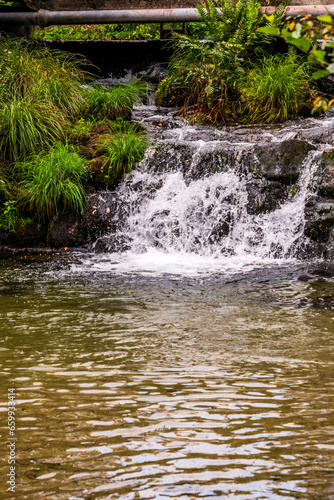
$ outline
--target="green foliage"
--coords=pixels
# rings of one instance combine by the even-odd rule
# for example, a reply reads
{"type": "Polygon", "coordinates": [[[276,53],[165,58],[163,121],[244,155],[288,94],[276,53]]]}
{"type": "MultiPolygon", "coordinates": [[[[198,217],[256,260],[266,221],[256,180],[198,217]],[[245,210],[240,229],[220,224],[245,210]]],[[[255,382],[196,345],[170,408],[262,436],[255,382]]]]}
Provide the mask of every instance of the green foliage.
{"type": "Polygon", "coordinates": [[[304,105],[310,101],[311,91],[307,64],[300,59],[293,48],[290,48],[287,54],[278,54],[266,58],[249,72],[243,86],[243,94],[246,100],[247,108],[247,120],[253,123],[258,123],[281,122],[287,119],[291,114],[297,114],[304,105]]]}
{"type": "Polygon", "coordinates": [[[159,86],[156,95],[156,101],[159,106],[167,96],[178,103],[183,103],[181,113],[187,116],[191,115],[192,120],[203,119],[213,123],[219,123],[236,118],[236,110],[239,106],[240,87],[246,74],[247,68],[251,66],[251,59],[269,42],[270,36],[259,33],[258,29],[262,21],[258,11],[259,5],[256,0],[238,0],[234,6],[227,0],[221,0],[217,2],[222,14],[218,12],[212,1],[208,0],[208,9],[199,5],[198,10],[203,24],[206,41],[200,40],[194,36],[186,35],[177,35],[174,42],[176,50],[169,66],[169,75],[159,86]]]}
{"type": "Polygon", "coordinates": [[[51,146],[55,139],[62,139],[64,135],[63,130],[64,117],[58,109],[50,103],[31,101],[28,99],[16,98],[3,105],[2,109],[0,109],[0,153],[1,157],[11,160],[15,160],[24,157],[41,149],[46,149],[51,146]]]}
{"type": "Polygon", "coordinates": [[[131,116],[132,108],[135,103],[139,102],[146,95],[147,89],[146,84],[140,81],[139,81],[126,85],[119,85],[108,88],[98,85],[93,86],[89,89],[87,89],[87,114],[99,119],[104,119],[115,120],[118,118],[127,117],[131,116]]]}
{"type": "Polygon", "coordinates": [[[9,200],[4,203],[2,208],[0,211],[0,230],[13,232],[17,223],[20,219],[17,208],[15,200],[9,200]]]}
{"type": "Polygon", "coordinates": [[[15,160],[26,156],[42,149],[47,149],[55,139],[61,141],[64,137],[64,127],[67,120],[78,114],[83,105],[85,96],[82,85],[86,75],[78,69],[77,63],[64,54],[57,53],[41,47],[36,47],[23,41],[0,39],[0,155],[2,159],[15,160]]]}
{"type": "Polygon", "coordinates": [[[123,40],[139,40],[159,38],[159,24],[107,24],[105,25],[91,25],[59,26],[52,26],[45,28],[34,28],[32,35],[33,39],[44,40],[123,40]]]}
{"type": "Polygon", "coordinates": [[[108,168],[108,180],[110,184],[114,184],[123,178],[126,173],[130,173],[137,162],[139,162],[143,157],[144,153],[148,146],[148,141],[146,135],[138,133],[138,126],[132,125],[124,127],[119,123],[115,133],[106,140],[100,152],[104,153],[106,160],[105,164],[108,168]]]}
{"type": "Polygon", "coordinates": [[[54,218],[56,218],[61,210],[67,208],[79,212],[84,208],[85,202],[85,196],[83,182],[87,172],[86,161],[77,154],[73,146],[57,142],[54,146],[48,153],[42,153],[34,157],[30,160],[20,165],[21,170],[22,182],[25,189],[25,198],[29,203],[32,211],[39,221],[45,224],[54,218]]]}
{"type": "Polygon", "coordinates": [[[69,141],[75,143],[89,138],[93,128],[96,126],[95,120],[92,120],[81,118],[74,123],[75,124],[70,124],[66,130],[67,136],[69,141]]]}
{"type": "MultiPolygon", "coordinates": [[[[294,46],[301,51],[308,55],[308,61],[312,65],[318,68],[313,72],[312,77],[315,81],[334,73],[334,19],[329,15],[319,16],[315,22],[308,16],[302,19],[295,20],[289,19],[282,29],[278,30],[275,34],[281,37],[288,43],[294,46]],[[320,48],[318,43],[322,38],[320,48]]],[[[318,96],[315,100],[313,112],[320,109],[324,111],[334,105],[334,100],[331,100],[328,104],[328,100],[318,96]]],[[[260,29],[264,33],[268,33],[272,25],[260,29]]],[[[272,18],[267,19],[272,23],[272,18]]]]}

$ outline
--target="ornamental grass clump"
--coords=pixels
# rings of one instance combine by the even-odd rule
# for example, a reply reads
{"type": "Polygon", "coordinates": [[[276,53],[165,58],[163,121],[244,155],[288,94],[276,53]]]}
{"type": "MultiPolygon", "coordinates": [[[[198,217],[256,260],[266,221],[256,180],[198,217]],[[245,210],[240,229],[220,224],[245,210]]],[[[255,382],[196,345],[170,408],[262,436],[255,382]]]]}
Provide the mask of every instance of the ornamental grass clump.
{"type": "Polygon", "coordinates": [[[107,167],[107,177],[108,181],[111,185],[116,183],[124,178],[125,174],[130,173],[134,167],[136,163],[143,159],[144,153],[148,146],[147,136],[138,132],[138,127],[134,125],[130,125],[121,130],[117,131],[106,140],[100,152],[104,154],[105,160],[105,167],[107,167]]]}
{"type": "Polygon", "coordinates": [[[310,77],[307,63],[303,62],[297,54],[294,48],[290,48],[287,54],[277,54],[266,58],[253,68],[248,74],[245,80],[242,91],[246,102],[247,110],[245,114],[247,121],[253,123],[258,123],[281,122],[298,113],[304,108],[311,109],[311,101],[314,96],[314,92],[310,84],[310,77]]]}
{"type": "Polygon", "coordinates": [[[34,157],[30,160],[20,165],[22,182],[25,192],[25,198],[37,220],[46,225],[50,221],[56,218],[62,210],[68,208],[78,213],[82,211],[85,205],[85,195],[83,182],[87,174],[86,160],[79,156],[73,146],[66,144],[58,143],[47,153],[42,153],[34,157]]]}
{"type": "Polygon", "coordinates": [[[65,121],[64,116],[61,111],[50,102],[45,103],[17,97],[3,104],[0,110],[0,156],[8,160],[15,160],[23,158],[32,153],[47,149],[52,145],[55,140],[60,140],[64,138],[64,125],[65,121]]]}
{"type": "Polygon", "coordinates": [[[57,52],[53,52],[46,48],[37,47],[32,44],[21,41],[2,39],[0,44],[0,157],[4,160],[16,161],[24,158],[37,151],[48,149],[55,140],[64,140],[64,129],[67,121],[78,115],[85,101],[85,95],[82,84],[86,75],[78,69],[78,64],[68,56],[57,52]]]}
{"type": "Polygon", "coordinates": [[[116,85],[110,88],[99,85],[91,86],[93,87],[87,89],[87,114],[99,119],[115,120],[119,118],[128,118],[131,116],[133,105],[140,102],[143,97],[145,97],[147,90],[146,84],[140,81],[138,81],[125,85],[116,85]]]}

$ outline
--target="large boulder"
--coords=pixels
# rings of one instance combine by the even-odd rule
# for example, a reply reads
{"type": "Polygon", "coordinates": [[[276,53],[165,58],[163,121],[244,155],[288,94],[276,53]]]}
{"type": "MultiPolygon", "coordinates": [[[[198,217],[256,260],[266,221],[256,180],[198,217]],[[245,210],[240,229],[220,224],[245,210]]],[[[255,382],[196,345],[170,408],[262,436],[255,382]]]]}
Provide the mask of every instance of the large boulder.
{"type": "Polygon", "coordinates": [[[263,175],[267,180],[278,181],[288,185],[293,184],[297,181],[301,172],[302,164],[310,150],[316,150],[314,146],[303,140],[295,139],[291,139],[280,142],[275,142],[256,145],[254,149],[260,164],[263,175]]]}

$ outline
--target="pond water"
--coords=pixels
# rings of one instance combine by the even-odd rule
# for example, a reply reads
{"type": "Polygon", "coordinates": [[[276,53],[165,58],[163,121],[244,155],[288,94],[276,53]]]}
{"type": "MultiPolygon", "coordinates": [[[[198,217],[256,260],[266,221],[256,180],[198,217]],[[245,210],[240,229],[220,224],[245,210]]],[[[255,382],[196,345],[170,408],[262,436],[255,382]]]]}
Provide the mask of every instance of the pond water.
{"type": "Polygon", "coordinates": [[[140,256],[75,254],[52,258],[20,257],[0,261],[0,300],[1,432],[1,498],[29,499],[136,499],[183,500],[216,498],[243,499],[334,499],[334,269],[322,263],[301,264],[294,260],[239,262],[227,257],[215,267],[208,256],[163,256],[153,252],[140,256]],[[16,493],[6,492],[7,456],[7,388],[15,388],[17,402],[16,421],[16,493]]]}

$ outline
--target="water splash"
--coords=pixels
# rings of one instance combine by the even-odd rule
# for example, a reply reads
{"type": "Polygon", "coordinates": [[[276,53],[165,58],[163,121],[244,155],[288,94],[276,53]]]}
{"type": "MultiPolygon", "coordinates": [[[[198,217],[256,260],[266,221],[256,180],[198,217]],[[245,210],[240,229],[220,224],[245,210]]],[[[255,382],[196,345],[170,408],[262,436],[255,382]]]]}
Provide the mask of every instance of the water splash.
{"type": "Polygon", "coordinates": [[[230,256],[264,258],[286,258],[294,256],[297,244],[302,239],[305,222],[304,211],[306,201],[311,192],[311,181],[313,173],[317,169],[319,153],[310,152],[302,167],[302,174],[295,188],[296,194],[290,197],[275,210],[267,213],[250,214],[248,210],[249,198],[247,186],[250,178],[232,169],[202,178],[190,180],[180,172],[169,172],[153,173],[145,167],[135,172],[131,180],[121,186],[119,193],[120,204],[128,206],[129,215],[122,228],[114,237],[125,239],[129,242],[131,253],[142,254],[154,249],[169,254],[190,254],[209,257],[230,256]]]}
{"type": "Polygon", "coordinates": [[[113,231],[98,240],[95,250],[105,252],[103,259],[100,254],[93,265],[98,270],[110,269],[123,272],[156,272],[160,273],[191,274],[199,272],[238,272],[246,268],[294,261],[309,251],[310,243],[304,234],[305,222],[305,206],[316,190],[315,178],[318,174],[322,152],[325,148],[330,128],[325,121],[319,129],[319,123],[313,119],[302,121],[302,126],[294,123],[276,127],[222,128],[191,126],[170,115],[152,115],[152,109],[145,109],[134,116],[152,133],[154,140],[143,161],[117,190],[118,209],[115,213],[113,231]],[[278,181],[265,175],[256,150],[258,144],[265,148],[285,148],[285,142],[294,139],[308,143],[308,136],[313,134],[318,133],[315,143],[319,145],[304,156],[304,161],[299,164],[297,179],[292,186],[291,181],[278,181]]]}

